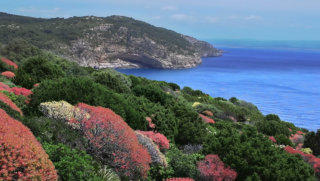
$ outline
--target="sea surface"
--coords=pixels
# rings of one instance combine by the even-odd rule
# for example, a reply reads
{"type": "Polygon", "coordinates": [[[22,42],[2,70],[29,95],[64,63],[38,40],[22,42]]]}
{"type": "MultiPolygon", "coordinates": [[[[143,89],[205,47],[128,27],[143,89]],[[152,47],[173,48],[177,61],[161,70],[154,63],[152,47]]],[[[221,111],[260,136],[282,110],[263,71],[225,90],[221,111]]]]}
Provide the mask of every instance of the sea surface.
{"type": "Polygon", "coordinates": [[[301,48],[273,48],[269,46],[264,48],[259,45],[259,48],[249,47],[239,47],[235,48],[230,46],[226,47],[225,46],[216,46],[227,52],[221,57],[207,58],[203,58],[203,62],[200,66],[191,69],[177,70],[143,69],[125,69],[117,70],[123,73],[145,77],[150,79],[178,83],[181,87],[187,86],[204,91],[214,97],[223,97],[228,99],[234,97],[251,102],[257,106],[264,114],[268,114],[272,113],[277,114],[285,121],[291,122],[300,127],[306,128],[313,131],[320,129],[320,48],[305,49],[301,48]]]}

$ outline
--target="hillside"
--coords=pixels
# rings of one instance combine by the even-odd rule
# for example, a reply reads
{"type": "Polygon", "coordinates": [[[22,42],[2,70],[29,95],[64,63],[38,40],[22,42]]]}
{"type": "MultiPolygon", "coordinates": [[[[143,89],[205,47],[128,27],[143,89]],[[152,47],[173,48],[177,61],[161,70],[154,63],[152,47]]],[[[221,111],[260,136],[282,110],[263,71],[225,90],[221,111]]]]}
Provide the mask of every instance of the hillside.
{"type": "Polygon", "coordinates": [[[166,82],[149,80],[145,78],[122,74],[112,69],[97,70],[89,67],[82,67],[77,64],[27,44],[16,44],[16,46],[2,46],[0,50],[14,59],[10,60],[0,55],[0,146],[0,180],[104,180],[108,181],[129,180],[186,181],[229,180],[260,180],[264,181],[277,180],[316,180],[320,178],[320,131],[313,133],[282,120],[275,114],[263,115],[255,105],[233,97],[228,100],[220,97],[212,97],[202,91],[166,82]]]}
{"type": "Polygon", "coordinates": [[[193,67],[201,63],[201,57],[219,56],[223,53],[208,43],[162,28],[153,26],[147,23],[130,18],[121,16],[99,17],[90,16],[82,17],[43,19],[13,15],[4,13],[0,13],[0,43],[7,44],[17,38],[23,39],[42,49],[47,50],[76,62],[83,66],[99,68],[137,68],[144,67],[173,69],[193,67]]]}

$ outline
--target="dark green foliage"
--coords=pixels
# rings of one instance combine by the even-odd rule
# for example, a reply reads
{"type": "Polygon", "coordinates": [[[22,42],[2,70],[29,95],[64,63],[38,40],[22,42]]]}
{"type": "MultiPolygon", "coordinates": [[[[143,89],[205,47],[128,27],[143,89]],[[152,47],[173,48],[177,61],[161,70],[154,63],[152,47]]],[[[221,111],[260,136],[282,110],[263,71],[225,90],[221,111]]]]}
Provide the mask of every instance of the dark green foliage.
{"type": "Polygon", "coordinates": [[[264,120],[258,122],[254,125],[257,127],[258,131],[262,133],[270,136],[274,136],[282,134],[288,137],[291,133],[290,134],[289,128],[293,129],[293,130],[297,129],[291,124],[280,120],[280,118],[276,115],[270,114],[266,116],[264,120]]]}
{"type": "Polygon", "coordinates": [[[305,137],[304,146],[305,148],[309,148],[312,149],[314,155],[319,156],[320,154],[320,129],[315,133],[316,132],[311,132],[307,133],[307,135],[305,137]]]}
{"type": "Polygon", "coordinates": [[[23,59],[39,55],[43,54],[42,50],[30,44],[26,41],[20,38],[18,38],[8,42],[8,43],[4,48],[0,49],[0,54],[1,54],[7,58],[18,63],[21,62],[22,62],[23,59]]]}
{"type": "Polygon", "coordinates": [[[63,77],[66,75],[62,68],[49,60],[50,57],[45,55],[38,55],[40,56],[31,57],[25,60],[20,67],[19,67],[14,80],[14,84],[15,83],[30,90],[32,88],[34,84],[39,83],[43,80],[48,79],[52,79],[56,78],[63,77]]]}
{"type": "Polygon", "coordinates": [[[72,104],[76,104],[81,102],[89,104],[89,105],[98,106],[109,108],[124,118],[125,121],[134,129],[139,129],[143,130],[146,129],[146,122],[144,118],[135,110],[135,105],[127,101],[123,96],[112,91],[108,89],[104,86],[100,84],[96,83],[91,79],[87,77],[68,77],[52,80],[47,80],[42,82],[39,87],[34,90],[34,93],[31,98],[29,114],[33,112],[37,112],[39,104],[43,102],[64,100],[72,104]]]}
{"type": "Polygon", "coordinates": [[[153,84],[147,84],[143,85],[139,85],[135,86],[132,90],[137,96],[144,96],[150,100],[151,101],[156,103],[160,103],[162,105],[167,105],[172,97],[173,96],[169,95],[162,90],[159,85],[153,84]]]}
{"type": "Polygon", "coordinates": [[[61,143],[70,147],[79,149],[80,150],[86,150],[88,147],[87,142],[81,135],[78,131],[67,126],[65,122],[60,121],[43,117],[23,117],[22,122],[22,123],[28,127],[37,138],[41,140],[41,142],[46,142],[54,144],[58,144],[61,143]]]}
{"type": "Polygon", "coordinates": [[[64,181],[73,180],[103,180],[99,177],[98,172],[99,166],[93,159],[90,155],[86,154],[86,152],[73,149],[65,145],[61,144],[57,144],[43,143],[43,147],[57,170],[58,171],[59,179],[64,181]]]}
{"type": "Polygon", "coordinates": [[[175,142],[179,144],[198,143],[202,143],[206,135],[206,126],[205,124],[198,115],[198,113],[190,106],[185,102],[180,100],[171,100],[172,102],[168,104],[167,108],[171,109],[174,113],[177,120],[179,120],[179,131],[178,135],[175,140],[177,141],[175,142]]]}
{"type": "Polygon", "coordinates": [[[286,145],[293,146],[293,145],[291,141],[288,137],[288,136],[281,134],[277,135],[276,134],[275,138],[277,142],[277,144],[282,145],[286,145]]]}
{"type": "Polygon", "coordinates": [[[280,148],[275,147],[269,139],[260,134],[259,134],[255,128],[250,126],[244,126],[241,130],[241,134],[232,123],[227,123],[219,122],[213,125],[217,129],[217,133],[208,137],[208,139],[204,145],[204,154],[218,154],[224,163],[230,166],[237,171],[239,180],[244,180],[248,177],[252,179],[258,177],[262,180],[306,180],[313,177],[313,169],[299,157],[287,154],[285,151],[280,148]]]}
{"type": "Polygon", "coordinates": [[[156,126],[154,130],[163,134],[169,139],[174,142],[174,138],[178,135],[178,121],[175,116],[173,112],[169,109],[167,109],[158,103],[154,103],[144,97],[138,97],[131,95],[126,95],[126,97],[127,101],[133,104],[138,112],[145,117],[150,117],[156,126]]]}
{"type": "Polygon", "coordinates": [[[129,78],[122,74],[114,70],[110,69],[104,69],[106,70],[96,71],[92,74],[92,75],[94,79],[96,82],[106,86],[110,89],[114,90],[115,92],[122,93],[128,93],[132,90],[130,90],[131,85],[131,81],[129,78]]]}
{"type": "Polygon", "coordinates": [[[166,155],[169,167],[168,170],[172,170],[174,172],[169,176],[172,177],[188,177],[196,179],[197,178],[199,173],[197,167],[197,162],[204,158],[204,156],[199,154],[190,154],[190,155],[182,153],[179,149],[173,146],[172,146],[166,155]]]}
{"type": "Polygon", "coordinates": [[[168,83],[168,85],[173,91],[178,90],[180,90],[180,86],[178,84],[172,83],[168,83]]]}

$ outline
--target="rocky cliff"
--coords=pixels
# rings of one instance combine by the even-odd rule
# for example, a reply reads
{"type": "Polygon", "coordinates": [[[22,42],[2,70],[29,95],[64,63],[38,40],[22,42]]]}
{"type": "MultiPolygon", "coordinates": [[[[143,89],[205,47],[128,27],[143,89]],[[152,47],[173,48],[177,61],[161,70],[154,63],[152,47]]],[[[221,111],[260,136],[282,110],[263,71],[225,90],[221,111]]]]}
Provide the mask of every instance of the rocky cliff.
{"type": "Polygon", "coordinates": [[[91,16],[81,17],[45,19],[26,17],[0,13],[0,43],[7,43],[16,38],[22,38],[37,46],[68,58],[78,63],[83,66],[87,66],[99,68],[105,68],[109,67],[116,68],[159,68],[170,69],[189,68],[194,67],[201,63],[201,57],[221,56],[222,52],[206,42],[162,28],[153,26],[144,22],[121,16],[112,16],[104,18],[91,16]]]}

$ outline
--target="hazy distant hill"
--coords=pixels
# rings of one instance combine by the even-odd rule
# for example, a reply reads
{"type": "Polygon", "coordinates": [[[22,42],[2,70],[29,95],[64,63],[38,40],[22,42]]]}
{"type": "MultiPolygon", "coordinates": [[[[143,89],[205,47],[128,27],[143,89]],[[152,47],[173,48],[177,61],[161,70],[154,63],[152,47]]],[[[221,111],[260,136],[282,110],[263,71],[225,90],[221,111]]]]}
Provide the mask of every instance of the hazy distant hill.
{"type": "Polygon", "coordinates": [[[123,68],[143,67],[164,68],[188,68],[193,67],[201,63],[201,57],[214,56],[219,56],[221,52],[208,43],[162,28],[153,26],[144,22],[121,16],[112,16],[103,18],[91,16],[81,17],[44,19],[13,15],[4,13],[0,13],[0,42],[5,44],[16,38],[21,38],[31,43],[40,48],[48,50],[77,62],[81,65],[102,68],[106,67],[123,68]]]}

